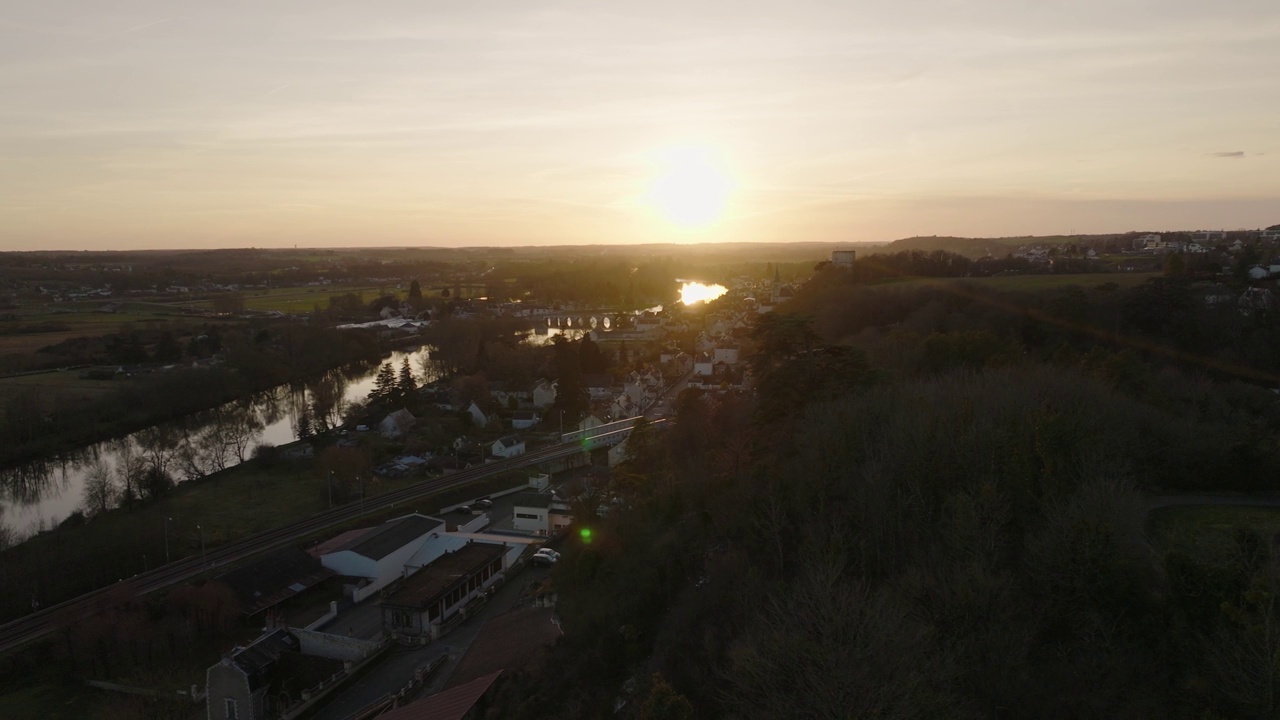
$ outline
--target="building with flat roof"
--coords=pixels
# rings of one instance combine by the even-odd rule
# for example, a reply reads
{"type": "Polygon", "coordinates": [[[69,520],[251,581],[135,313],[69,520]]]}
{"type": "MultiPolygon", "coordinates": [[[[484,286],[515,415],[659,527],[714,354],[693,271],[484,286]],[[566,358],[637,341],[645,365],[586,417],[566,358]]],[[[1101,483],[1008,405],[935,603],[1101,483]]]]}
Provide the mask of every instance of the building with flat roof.
{"type": "Polygon", "coordinates": [[[438,638],[443,624],[452,618],[502,577],[507,548],[502,545],[471,541],[455,551],[443,554],[401,583],[381,604],[384,626],[394,633],[404,636],[438,638]]]}

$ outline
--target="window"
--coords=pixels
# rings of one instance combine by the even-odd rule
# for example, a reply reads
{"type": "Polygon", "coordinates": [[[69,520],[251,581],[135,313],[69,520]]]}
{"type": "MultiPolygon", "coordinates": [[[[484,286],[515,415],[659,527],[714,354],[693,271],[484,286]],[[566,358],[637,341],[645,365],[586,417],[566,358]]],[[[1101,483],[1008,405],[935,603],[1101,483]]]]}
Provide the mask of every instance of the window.
{"type": "Polygon", "coordinates": [[[224,717],[228,720],[238,720],[238,709],[237,700],[230,698],[224,698],[224,708],[225,712],[224,717]]]}

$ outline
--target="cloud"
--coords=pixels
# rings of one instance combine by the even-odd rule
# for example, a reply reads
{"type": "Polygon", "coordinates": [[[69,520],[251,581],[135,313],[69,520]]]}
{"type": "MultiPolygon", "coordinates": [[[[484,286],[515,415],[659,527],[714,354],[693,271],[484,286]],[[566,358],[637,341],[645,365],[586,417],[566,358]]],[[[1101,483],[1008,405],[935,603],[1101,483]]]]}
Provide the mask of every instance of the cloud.
{"type": "Polygon", "coordinates": [[[1242,151],[1221,151],[1212,153],[1212,157],[1223,158],[1243,158],[1246,154],[1242,151]]]}

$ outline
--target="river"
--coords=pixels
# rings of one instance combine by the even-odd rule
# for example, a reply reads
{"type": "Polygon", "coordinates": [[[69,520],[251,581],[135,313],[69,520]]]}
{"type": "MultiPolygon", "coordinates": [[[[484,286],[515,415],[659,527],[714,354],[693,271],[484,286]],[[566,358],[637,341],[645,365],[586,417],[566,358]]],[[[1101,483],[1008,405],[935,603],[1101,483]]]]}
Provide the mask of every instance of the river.
{"type": "MultiPolygon", "coordinates": [[[[345,409],[353,403],[367,400],[380,365],[360,364],[333,370],[306,384],[280,386],[222,406],[112,440],[73,450],[56,456],[0,471],[0,523],[24,537],[41,529],[53,527],[86,504],[84,494],[86,479],[95,475],[112,477],[119,486],[120,471],[145,464],[161,466],[178,483],[235,466],[252,457],[258,445],[283,445],[298,439],[299,418],[305,414],[322,427],[337,425],[345,409]]],[[[406,357],[421,384],[428,348],[393,352],[388,360],[398,370],[406,357]]]]}

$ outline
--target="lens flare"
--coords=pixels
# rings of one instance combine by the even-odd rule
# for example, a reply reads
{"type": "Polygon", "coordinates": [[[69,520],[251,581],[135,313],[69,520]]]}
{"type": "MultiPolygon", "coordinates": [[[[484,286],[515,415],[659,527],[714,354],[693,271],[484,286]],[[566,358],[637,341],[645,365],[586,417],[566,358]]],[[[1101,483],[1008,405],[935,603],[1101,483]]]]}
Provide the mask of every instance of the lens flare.
{"type": "Polygon", "coordinates": [[[709,285],[698,282],[684,282],[680,290],[682,303],[687,306],[702,302],[710,302],[722,296],[727,292],[727,288],[718,284],[709,285]]]}

